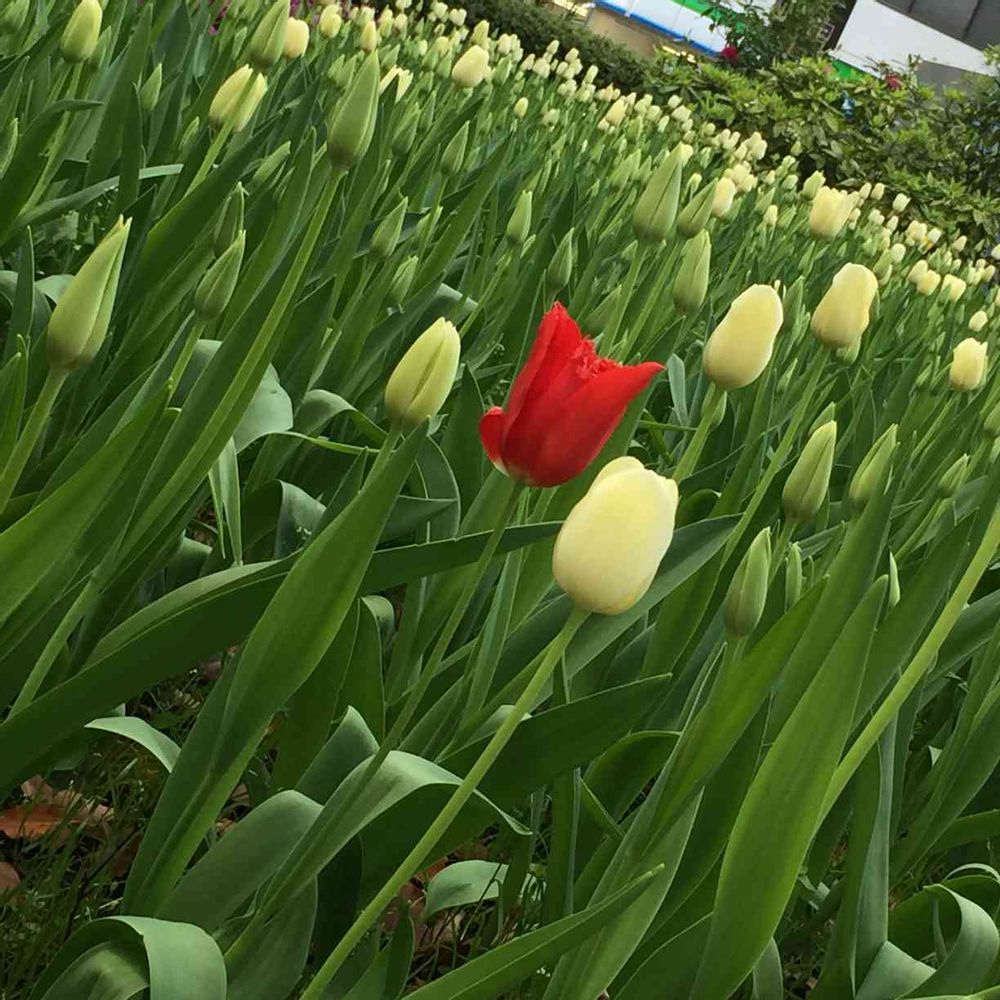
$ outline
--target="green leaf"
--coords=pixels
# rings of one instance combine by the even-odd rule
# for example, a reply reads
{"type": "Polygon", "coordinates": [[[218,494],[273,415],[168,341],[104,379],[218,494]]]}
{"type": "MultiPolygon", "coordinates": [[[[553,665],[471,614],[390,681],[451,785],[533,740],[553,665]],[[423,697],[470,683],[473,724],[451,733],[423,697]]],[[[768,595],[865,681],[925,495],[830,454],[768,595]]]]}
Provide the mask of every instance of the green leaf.
{"type": "Polygon", "coordinates": [[[154,728],[144,720],[131,716],[111,716],[96,719],[87,724],[86,728],[118,735],[139,745],[157,759],[168,772],[172,770],[180,750],[179,746],[169,737],[154,728]]]}
{"type": "Polygon", "coordinates": [[[447,865],[432,877],[426,888],[423,915],[423,920],[428,920],[434,915],[446,909],[472,907],[480,903],[498,898],[508,869],[507,865],[485,860],[466,860],[447,865]]]}

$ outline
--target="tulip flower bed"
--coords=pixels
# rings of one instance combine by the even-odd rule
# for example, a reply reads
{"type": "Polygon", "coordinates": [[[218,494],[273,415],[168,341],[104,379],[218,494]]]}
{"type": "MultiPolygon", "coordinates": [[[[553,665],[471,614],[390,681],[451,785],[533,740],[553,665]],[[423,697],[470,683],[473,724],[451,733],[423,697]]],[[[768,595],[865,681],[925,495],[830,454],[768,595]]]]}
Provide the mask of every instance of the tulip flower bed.
{"type": "Polygon", "coordinates": [[[471,1000],[505,997],[575,1000],[1000,998],[1000,874],[994,866],[1000,754],[1000,384],[993,368],[997,309],[990,249],[915,222],[897,232],[907,198],[872,181],[851,195],[799,174],[793,158],[765,172],[766,136],[740,137],[673,105],[600,88],[572,50],[524,57],[518,41],[437,2],[411,21],[405,0],[385,11],[235,0],[229,4],[9,0],[0,11],[0,786],[0,994],[12,998],[471,1000]]]}

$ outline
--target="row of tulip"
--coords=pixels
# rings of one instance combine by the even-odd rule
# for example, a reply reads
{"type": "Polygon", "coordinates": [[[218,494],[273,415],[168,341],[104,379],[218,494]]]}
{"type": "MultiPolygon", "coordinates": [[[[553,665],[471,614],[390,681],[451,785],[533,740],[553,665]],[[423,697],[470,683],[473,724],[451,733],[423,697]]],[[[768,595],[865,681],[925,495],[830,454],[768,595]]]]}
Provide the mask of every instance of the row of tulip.
{"type": "Polygon", "coordinates": [[[718,130],[681,104],[598,87],[575,51],[532,53],[437,1],[420,10],[241,0],[173,5],[11,0],[0,14],[0,294],[9,304],[0,381],[0,694],[0,768],[5,796],[35,773],[85,792],[80,761],[130,741],[157,799],[110,914],[81,925],[24,994],[48,1000],[82,996],[185,998],[371,997],[596,999],[782,997],[786,986],[834,1000],[1000,995],[1000,876],[987,862],[1000,822],[989,779],[1000,758],[994,713],[1000,692],[1000,384],[993,373],[998,303],[993,250],[902,218],[909,200],[873,180],[848,193],[798,175],[795,157],[769,164],[766,138],[718,130]],[[223,664],[181,745],[151,724],[147,699],[221,653],[223,664]]]}

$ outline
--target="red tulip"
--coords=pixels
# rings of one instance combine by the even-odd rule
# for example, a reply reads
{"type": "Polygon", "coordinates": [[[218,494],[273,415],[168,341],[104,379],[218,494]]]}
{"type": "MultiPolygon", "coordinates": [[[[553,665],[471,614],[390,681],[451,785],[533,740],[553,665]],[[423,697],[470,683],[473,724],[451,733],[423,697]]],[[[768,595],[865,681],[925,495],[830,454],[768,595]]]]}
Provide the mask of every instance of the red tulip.
{"type": "Polygon", "coordinates": [[[506,408],[493,407],[482,416],[478,430],[489,460],[511,477],[532,486],[546,487],[559,485],[578,475],[594,460],[622,418],[626,407],[664,366],[652,361],[628,366],[597,355],[592,340],[583,337],[578,326],[559,302],[543,318],[527,361],[513,383],[506,408]]]}

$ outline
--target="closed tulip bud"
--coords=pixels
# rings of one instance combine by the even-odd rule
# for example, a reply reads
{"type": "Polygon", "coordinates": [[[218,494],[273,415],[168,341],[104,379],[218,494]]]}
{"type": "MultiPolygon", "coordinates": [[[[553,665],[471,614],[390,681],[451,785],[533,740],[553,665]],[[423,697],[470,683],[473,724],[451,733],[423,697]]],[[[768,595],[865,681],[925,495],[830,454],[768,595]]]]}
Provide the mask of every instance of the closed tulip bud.
{"type": "Polygon", "coordinates": [[[959,300],[964,294],[968,287],[966,282],[962,279],[952,274],[948,274],[943,277],[941,285],[941,293],[950,301],[954,302],[959,300]]]}
{"type": "Polygon", "coordinates": [[[961,487],[965,484],[968,472],[969,454],[964,454],[955,461],[941,477],[937,486],[937,493],[940,498],[945,499],[953,497],[961,487]]]}
{"type": "Polygon", "coordinates": [[[6,124],[0,134],[0,178],[2,178],[13,157],[19,138],[19,119],[13,116],[6,124]]]}
{"type": "Polygon", "coordinates": [[[817,194],[826,184],[826,178],[821,172],[816,171],[802,183],[802,194],[806,199],[811,200],[815,198],[817,194]]]}
{"type": "Polygon", "coordinates": [[[907,275],[907,280],[916,286],[928,272],[929,266],[925,259],[918,259],[911,268],[907,275]]]}
{"type": "Polygon", "coordinates": [[[594,337],[599,336],[604,333],[610,321],[618,312],[623,294],[622,286],[618,285],[599,303],[587,319],[585,327],[594,337]]]}
{"type": "Polygon", "coordinates": [[[898,264],[902,262],[906,254],[906,247],[901,243],[896,243],[891,245],[888,252],[890,253],[893,264],[898,264]]]}
{"type": "Polygon", "coordinates": [[[895,197],[892,203],[892,209],[896,214],[903,212],[908,206],[910,202],[910,198],[906,195],[902,193],[898,193],[895,197]]]}
{"type": "Polygon", "coordinates": [[[391,143],[391,148],[394,154],[402,156],[409,152],[414,143],[419,122],[419,115],[417,105],[410,103],[400,117],[395,121],[391,143]]]}
{"type": "Polygon", "coordinates": [[[80,0],[66,24],[60,39],[60,53],[63,59],[70,63],[80,63],[89,60],[93,55],[97,47],[101,29],[103,14],[99,0],[80,0]]]}
{"type": "Polygon", "coordinates": [[[728,390],[745,387],[757,379],[766,367],[771,357],[775,340],[783,321],[782,301],[770,285],[757,284],[747,289],[734,300],[725,316],[709,337],[703,352],[703,367],[707,377],[720,388],[728,390]]]}
{"type": "Polygon", "coordinates": [[[443,151],[440,164],[442,172],[450,176],[454,176],[462,171],[465,160],[470,130],[469,123],[467,120],[450,140],[443,151]]]}
{"type": "Polygon", "coordinates": [[[521,192],[505,231],[505,239],[514,246],[522,246],[530,233],[531,228],[533,195],[530,190],[521,192]]]}
{"type": "Polygon", "coordinates": [[[871,195],[874,200],[881,200],[885,194],[885,185],[880,182],[873,185],[871,195]]]}
{"type": "Polygon", "coordinates": [[[552,128],[558,123],[559,117],[558,109],[548,108],[543,113],[541,120],[541,124],[547,127],[552,128]]]}
{"type": "Polygon", "coordinates": [[[672,288],[672,297],[676,306],[681,312],[692,314],[699,310],[706,298],[711,262],[711,241],[707,231],[703,231],[686,242],[682,254],[681,264],[672,288]]]}
{"type": "Polygon", "coordinates": [[[646,469],[634,457],[624,457],[612,461],[601,470],[590,489],[569,513],[557,537],[553,554],[553,574],[557,582],[579,608],[598,614],[619,614],[634,606],[646,593],[672,540],[678,501],[677,483],[646,469]]]}
{"type": "Polygon", "coordinates": [[[280,169],[291,153],[291,141],[286,141],[266,157],[257,168],[247,184],[251,193],[259,192],[267,185],[280,169]]]}
{"type": "Polygon", "coordinates": [[[453,82],[461,88],[470,89],[474,88],[484,81],[489,69],[489,56],[485,48],[478,44],[473,44],[464,52],[454,64],[451,74],[453,82]]]}
{"type": "Polygon", "coordinates": [[[923,295],[928,296],[934,293],[941,283],[941,276],[938,272],[928,269],[919,279],[916,284],[917,291],[923,295]]]}
{"type": "Polygon", "coordinates": [[[986,416],[984,420],[984,430],[986,434],[990,439],[995,441],[1000,438],[1000,403],[997,403],[986,416]]]}
{"type": "Polygon", "coordinates": [[[379,34],[378,29],[374,22],[370,21],[363,26],[359,35],[359,48],[364,52],[370,54],[376,50],[379,40],[379,34]]]}
{"type": "Polygon", "coordinates": [[[267,83],[264,76],[256,72],[248,65],[244,65],[231,74],[222,84],[212,100],[208,114],[209,123],[217,130],[228,126],[233,133],[242,131],[249,122],[266,93],[267,83]]]}
{"type": "Polygon", "coordinates": [[[672,231],[676,217],[680,191],[682,168],[680,153],[676,148],[670,155],[662,159],[637,202],[633,215],[633,232],[640,242],[652,244],[664,241],[672,231]]]}
{"type": "Polygon", "coordinates": [[[786,564],[785,581],[785,609],[788,610],[800,601],[804,588],[804,576],[801,549],[797,543],[793,543],[789,546],[786,564]]]}
{"type": "Polygon", "coordinates": [[[943,234],[941,229],[936,227],[930,229],[927,233],[927,239],[932,245],[936,245],[941,239],[943,234]]]}
{"type": "Polygon", "coordinates": [[[480,20],[474,27],[471,35],[471,39],[473,43],[479,46],[485,46],[489,38],[490,25],[487,20],[480,20]]]}
{"type": "Polygon", "coordinates": [[[15,35],[20,32],[26,21],[30,8],[31,0],[7,0],[7,4],[0,13],[0,37],[4,36],[15,35]]]}
{"type": "Polygon", "coordinates": [[[878,287],[878,281],[873,272],[862,265],[848,263],[843,266],[834,278],[832,284],[813,313],[811,324],[811,330],[818,340],[826,346],[834,349],[845,348],[858,344],[870,321],[870,312],[878,287]]]}
{"type": "Polygon", "coordinates": [[[777,226],[778,218],[778,209],[776,205],[770,204],[765,209],[762,220],[762,225],[768,228],[774,228],[777,226]]]}
{"type": "MultiPolygon", "coordinates": [[[[678,233],[686,239],[691,239],[703,230],[707,226],[709,219],[712,215],[717,195],[718,185],[711,180],[687,203],[677,216],[676,225],[678,233]]],[[[732,197],[728,200],[731,206],[732,197]]]]}
{"type": "Polygon", "coordinates": [[[770,573],[770,529],[764,528],[754,539],[733,576],[723,604],[723,619],[729,640],[745,638],[752,634],[761,619],[766,603],[770,573]]]}
{"type": "Polygon", "coordinates": [[[201,121],[199,117],[195,116],[185,129],[181,136],[178,146],[179,158],[182,160],[186,159],[192,148],[195,139],[201,126],[201,121]]]}
{"type": "Polygon", "coordinates": [[[565,234],[560,241],[546,271],[546,279],[549,289],[554,292],[558,291],[567,285],[571,277],[574,263],[574,228],[571,227],[565,234]]]}
{"type": "Polygon", "coordinates": [[[205,273],[196,290],[194,297],[194,309],[197,316],[203,320],[210,321],[220,316],[228,305],[236,285],[243,260],[245,245],[245,232],[241,231],[233,242],[205,273]]]}
{"type": "Polygon", "coordinates": [[[810,231],[814,236],[824,239],[832,239],[839,235],[847,222],[853,207],[849,196],[844,192],[827,187],[821,187],[814,198],[809,220],[810,231]]]}
{"type": "Polygon", "coordinates": [[[344,97],[338,104],[328,126],[327,143],[327,152],[334,166],[341,170],[347,170],[367,152],[374,131],[377,109],[380,72],[378,56],[373,51],[363,61],[344,97]]]}
{"type": "Polygon", "coordinates": [[[375,259],[384,261],[390,257],[395,250],[399,240],[408,206],[408,200],[405,196],[389,214],[379,224],[372,235],[370,251],[375,259]]]}
{"type": "Polygon", "coordinates": [[[119,219],[70,280],[51,315],[47,330],[47,351],[49,364],[53,369],[73,370],[89,363],[98,352],[106,336],[116,296],[120,273],[131,222],[119,219]]]}
{"type": "Polygon", "coordinates": [[[326,6],[321,12],[318,25],[319,32],[322,37],[330,39],[337,37],[342,27],[342,18],[340,12],[336,6],[326,6]]]}
{"type": "Polygon", "coordinates": [[[309,27],[306,21],[288,17],[285,39],[282,52],[285,58],[294,59],[301,57],[305,52],[308,46],[309,36],[309,27]]]}
{"type": "Polygon", "coordinates": [[[436,415],[450,392],[456,376],[461,348],[459,334],[454,325],[446,319],[440,318],[421,334],[405,353],[393,371],[387,383],[385,393],[385,405],[393,426],[411,428],[436,415]]]}
{"type": "Polygon", "coordinates": [[[245,197],[244,188],[238,183],[225,202],[213,235],[213,247],[215,255],[219,256],[226,251],[243,228],[244,218],[245,197]]]}
{"type": "Polygon", "coordinates": [[[827,496],[837,438],[837,423],[830,420],[812,432],[785,484],[782,494],[782,503],[786,520],[792,523],[805,523],[815,517],[827,496]]]}
{"type": "Polygon", "coordinates": [[[894,423],[878,438],[861,462],[850,483],[848,490],[848,502],[852,512],[857,515],[863,510],[871,498],[877,485],[881,482],[889,467],[896,446],[898,429],[894,423]]]}
{"type": "Polygon", "coordinates": [[[394,276],[387,294],[388,299],[391,304],[398,307],[406,300],[416,273],[419,261],[417,256],[413,255],[407,258],[401,263],[394,276]]]}
{"type": "Polygon", "coordinates": [[[987,324],[988,320],[988,316],[985,311],[979,310],[970,317],[968,325],[970,330],[975,333],[981,332],[987,324]]]}
{"type": "Polygon", "coordinates": [[[968,337],[954,348],[952,361],[949,370],[949,382],[952,388],[958,391],[969,392],[977,389],[985,377],[987,366],[987,344],[968,337]]]}
{"type": "Polygon", "coordinates": [[[721,177],[715,186],[711,211],[712,215],[718,218],[723,218],[729,213],[732,207],[736,192],[736,186],[729,177],[721,177]]]}
{"type": "Polygon", "coordinates": [[[620,125],[624,119],[627,111],[627,105],[624,100],[618,99],[611,105],[605,113],[603,119],[610,127],[616,127],[620,125]]]}
{"type": "Polygon", "coordinates": [[[286,0],[276,0],[266,11],[254,32],[249,43],[249,60],[252,66],[264,74],[277,64],[283,53],[289,21],[289,6],[286,0]]]}
{"type": "Polygon", "coordinates": [[[522,96],[513,104],[513,113],[516,118],[520,119],[524,117],[528,109],[528,98],[522,96]]]}
{"type": "Polygon", "coordinates": [[[880,283],[885,285],[892,273],[892,259],[891,252],[887,250],[882,253],[872,268],[872,272],[880,283]]]}
{"type": "Polygon", "coordinates": [[[139,93],[139,100],[142,111],[148,115],[153,111],[159,99],[162,85],[162,62],[157,64],[144,83],[139,93]]]}

